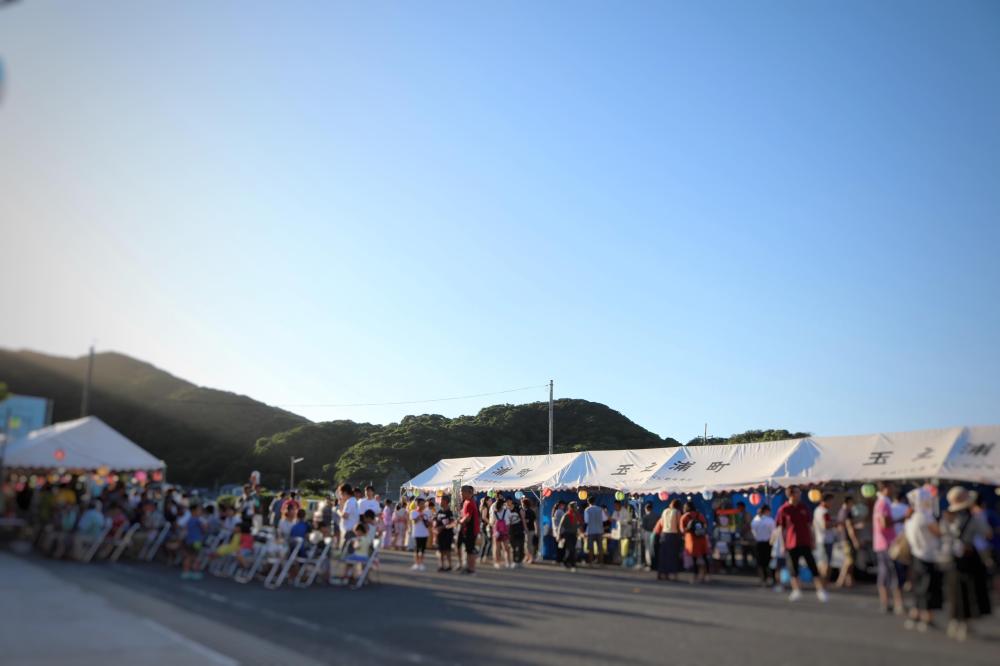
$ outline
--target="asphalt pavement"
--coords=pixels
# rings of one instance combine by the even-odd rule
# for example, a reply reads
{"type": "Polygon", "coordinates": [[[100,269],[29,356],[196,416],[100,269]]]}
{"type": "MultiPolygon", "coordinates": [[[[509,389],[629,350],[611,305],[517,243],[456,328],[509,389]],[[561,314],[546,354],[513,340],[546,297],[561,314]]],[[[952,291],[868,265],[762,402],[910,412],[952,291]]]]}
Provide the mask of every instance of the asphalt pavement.
{"type": "MultiPolygon", "coordinates": [[[[243,585],[209,576],[198,582],[180,581],[177,570],[158,564],[82,564],[29,557],[20,562],[62,582],[63,588],[102,598],[109,608],[166,628],[187,649],[201,653],[181,659],[181,663],[234,664],[363,664],[376,663],[552,665],[697,663],[702,665],[755,663],[824,666],[904,664],[908,666],[1000,664],[1000,622],[994,617],[979,624],[977,636],[962,644],[947,640],[939,629],[923,635],[904,629],[899,618],[879,614],[873,587],[831,593],[830,603],[820,604],[810,592],[794,605],[783,595],[756,586],[750,576],[719,576],[707,585],[656,582],[654,575],[609,568],[569,572],[549,564],[514,571],[483,567],[476,576],[409,570],[409,559],[402,553],[387,553],[377,584],[358,591],[318,585],[306,590],[287,588],[271,591],[258,584],[243,585]]],[[[14,605],[3,604],[4,624],[14,605]]],[[[6,573],[11,555],[0,560],[6,573]]]]}

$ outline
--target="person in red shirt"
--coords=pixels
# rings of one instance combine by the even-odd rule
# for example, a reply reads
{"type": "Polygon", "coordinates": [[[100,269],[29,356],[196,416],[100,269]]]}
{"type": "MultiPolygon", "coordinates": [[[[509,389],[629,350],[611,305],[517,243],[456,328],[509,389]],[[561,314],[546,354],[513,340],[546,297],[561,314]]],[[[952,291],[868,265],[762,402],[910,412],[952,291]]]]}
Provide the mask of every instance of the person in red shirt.
{"type": "Polygon", "coordinates": [[[473,498],[473,488],[469,486],[461,486],[461,496],[463,501],[459,526],[459,536],[458,547],[466,550],[467,565],[462,573],[471,574],[475,573],[476,555],[476,540],[480,530],[480,515],[473,498]]]}
{"type": "Polygon", "coordinates": [[[792,590],[789,600],[796,601],[801,598],[801,587],[799,577],[799,559],[804,558],[814,580],[817,598],[822,602],[827,602],[827,594],[813,555],[813,518],[809,509],[801,502],[801,490],[796,486],[791,486],[787,490],[788,501],[780,507],[775,519],[776,527],[781,529],[789,565],[792,590]]]}

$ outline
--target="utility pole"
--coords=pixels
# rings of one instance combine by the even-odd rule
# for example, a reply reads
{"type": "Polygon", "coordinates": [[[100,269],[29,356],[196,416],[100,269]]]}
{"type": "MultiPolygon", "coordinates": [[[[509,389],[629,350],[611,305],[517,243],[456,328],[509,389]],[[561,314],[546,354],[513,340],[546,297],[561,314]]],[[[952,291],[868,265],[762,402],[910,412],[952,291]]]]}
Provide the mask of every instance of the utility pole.
{"type": "Polygon", "coordinates": [[[704,428],[703,445],[707,445],[707,425],[708,427],[707,421],[704,426],[704,428]]]}
{"type": "Polygon", "coordinates": [[[297,458],[294,456],[290,456],[290,470],[289,491],[293,490],[295,486],[294,483],[294,474],[295,464],[296,464],[305,460],[301,457],[297,458]]]}
{"type": "Polygon", "coordinates": [[[89,408],[89,397],[92,380],[92,373],[94,362],[94,346],[91,345],[89,353],[88,363],[85,381],[83,388],[81,407],[81,418],[88,416],[89,408]]]}
{"type": "Polygon", "coordinates": [[[552,455],[554,451],[554,404],[553,400],[554,382],[550,378],[549,387],[549,411],[548,434],[548,451],[549,455],[552,455]]]}

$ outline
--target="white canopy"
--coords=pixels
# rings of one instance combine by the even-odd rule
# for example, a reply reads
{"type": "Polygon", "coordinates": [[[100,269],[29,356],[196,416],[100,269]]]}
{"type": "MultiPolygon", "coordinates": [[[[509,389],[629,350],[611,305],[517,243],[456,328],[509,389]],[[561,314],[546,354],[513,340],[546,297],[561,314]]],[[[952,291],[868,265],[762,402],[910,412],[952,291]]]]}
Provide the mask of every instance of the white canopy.
{"type": "Polygon", "coordinates": [[[76,420],[59,423],[33,431],[23,438],[10,443],[5,453],[4,466],[12,468],[64,468],[68,470],[95,470],[104,466],[112,470],[153,470],[165,468],[165,464],[97,418],[92,416],[76,420]]]}
{"type": "Polygon", "coordinates": [[[1000,484],[1000,426],[982,426],[840,437],[817,437],[769,442],[572,453],[540,456],[502,456],[494,458],[444,459],[410,481],[406,487],[428,490],[449,488],[456,476],[479,490],[511,490],[541,487],[557,490],[584,487],[601,487],[630,492],[686,492],[734,490],[766,485],[770,486],[837,481],[847,482],[934,478],[1000,484]]]}
{"type": "Polygon", "coordinates": [[[502,458],[502,456],[494,456],[492,457],[471,457],[448,459],[441,460],[419,474],[403,485],[403,488],[427,491],[446,490],[451,488],[454,482],[469,480],[502,458]]]}

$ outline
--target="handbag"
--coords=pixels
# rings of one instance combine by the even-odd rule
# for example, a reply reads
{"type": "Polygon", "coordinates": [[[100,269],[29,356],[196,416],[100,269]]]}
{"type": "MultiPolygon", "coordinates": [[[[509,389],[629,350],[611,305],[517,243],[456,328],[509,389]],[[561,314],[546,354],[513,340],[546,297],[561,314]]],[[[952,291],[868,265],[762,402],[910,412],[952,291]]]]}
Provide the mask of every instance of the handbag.
{"type": "Polygon", "coordinates": [[[912,560],[912,556],[909,542],[906,538],[905,533],[901,533],[895,537],[888,550],[889,557],[893,560],[905,566],[911,565],[912,560]]]}

